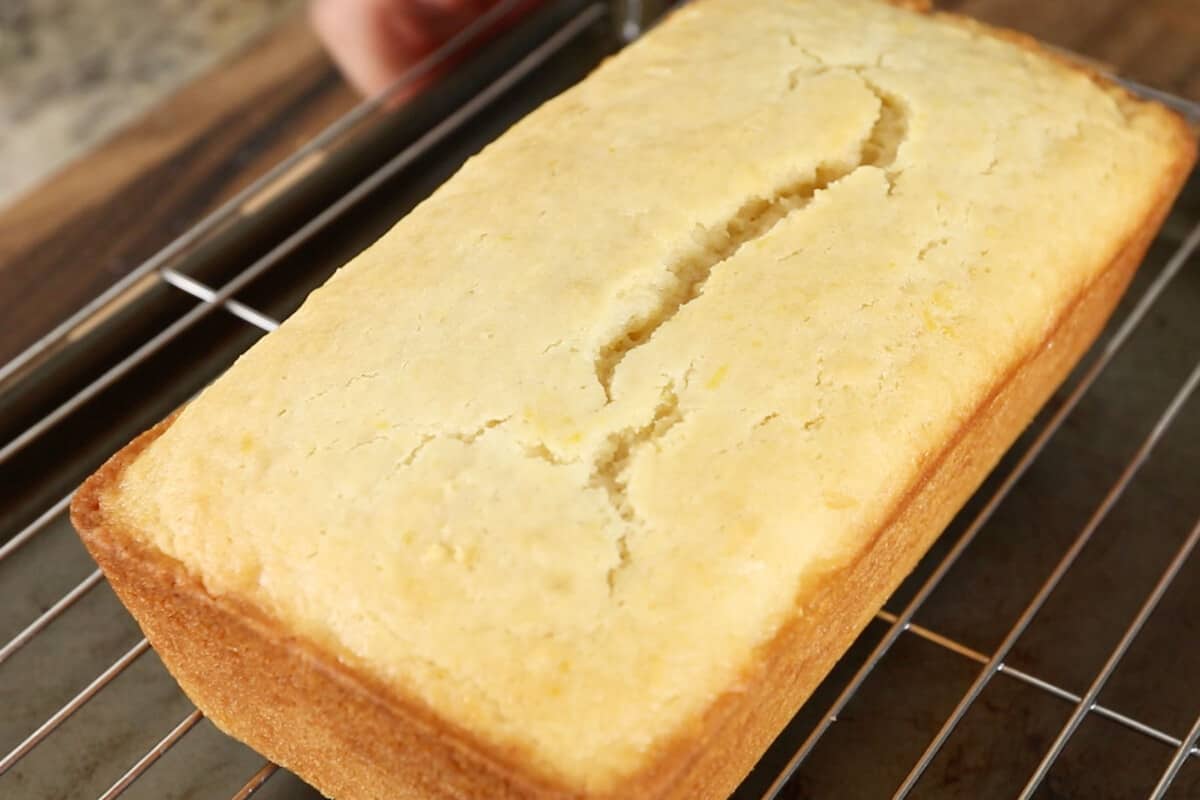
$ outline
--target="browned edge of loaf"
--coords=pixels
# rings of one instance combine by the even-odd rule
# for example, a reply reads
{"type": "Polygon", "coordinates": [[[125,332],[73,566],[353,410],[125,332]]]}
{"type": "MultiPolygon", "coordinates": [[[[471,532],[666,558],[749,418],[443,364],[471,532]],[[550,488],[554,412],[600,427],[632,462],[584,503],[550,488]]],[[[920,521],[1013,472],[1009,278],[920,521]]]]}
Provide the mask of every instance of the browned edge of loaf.
{"type": "MultiPolygon", "coordinates": [[[[71,515],[83,541],[172,674],[195,704],[219,727],[339,800],[473,798],[517,799],[590,798],[715,799],[727,797],[895,589],[1096,337],[1137,267],[1195,160],[1195,142],[1183,121],[1171,114],[1179,137],[1178,160],[1162,182],[1153,207],[1106,268],[1065,307],[1041,345],[1009,368],[969,419],[940,451],[933,452],[890,516],[846,565],[805,586],[795,614],[753,658],[739,681],[655,753],[645,768],[609,793],[587,795],[567,789],[531,769],[520,751],[502,749],[444,720],[420,701],[361,673],[300,638],[252,604],[227,597],[212,597],[184,566],[103,517],[99,498],[118,489],[124,468],[173,422],[169,417],[125,447],[84,483],[72,502],[71,515]]],[[[1030,37],[969,22],[974,29],[1002,36],[1079,69],[1077,65],[1043,50],[1030,37]]]]}
{"type": "Polygon", "coordinates": [[[419,701],[400,698],[394,690],[345,665],[318,646],[296,636],[254,604],[229,597],[213,597],[181,563],[105,519],[100,498],[119,486],[124,469],[174,421],[174,414],[124,447],[82,485],[71,503],[71,518],[83,541],[123,604],[131,611],[160,658],[188,696],[217,727],[304,778],[328,796],[339,798],[549,798],[570,797],[520,770],[518,757],[501,752],[441,719],[419,701]]]}
{"type": "MultiPolygon", "coordinates": [[[[394,690],[364,678],[295,636],[251,605],[212,596],[179,562],[140,542],[136,534],[110,526],[99,508],[99,497],[119,485],[122,470],[172,422],[169,418],[124,448],[84,484],[72,502],[72,518],[88,548],[185,692],[218,726],[337,798],[397,797],[562,798],[575,796],[521,769],[519,754],[503,754],[439,719],[421,703],[395,696],[394,690]]],[[[895,588],[1096,336],[1138,264],[1190,162],[1182,160],[1174,182],[1164,188],[1157,208],[1095,282],[1066,309],[1042,347],[1012,370],[943,452],[935,456],[891,519],[849,564],[806,592],[811,599],[777,634],[755,661],[755,671],[739,681],[745,690],[724,694],[688,731],[682,731],[649,767],[614,797],[719,798],[727,796],[895,588]]]]}
{"type": "MultiPolygon", "coordinates": [[[[1016,361],[1000,377],[976,409],[941,449],[928,453],[918,474],[883,524],[846,564],[803,586],[793,615],[752,659],[734,689],[721,695],[689,729],[680,732],[627,790],[612,797],[643,797],[658,800],[721,800],[728,797],[903,580],[1095,340],[1131,280],[1196,161],[1197,140],[1184,120],[1164,107],[1154,106],[1170,119],[1177,142],[1177,158],[1161,182],[1150,209],[1103,270],[1062,309],[1039,346],[1016,361]]],[[[1023,46],[1042,51],[1037,41],[1018,32],[998,31],[1023,46]]],[[[1084,72],[1108,89],[1114,85],[1086,68],[1084,72]]],[[[1076,69],[1074,62],[1060,57],[1059,62],[1076,69]]]]}
{"type": "Polygon", "coordinates": [[[726,798],[912,569],[1093,342],[1127,286],[1170,205],[1177,183],[1153,216],[1138,229],[1107,268],[1069,304],[1039,348],[1011,369],[941,451],[929,455],[920,475],[885,522],[846,565],[804,587],[808,602],[798,603],[796,611],[752,663],[753,672],[739,682],[746,692],[722,696],[707,712],[707,721],[696,727],[696,739],[721,737],[720,746],[693,745],[694,762],[683,764],[677,785],[653,798],[726,798]]]}

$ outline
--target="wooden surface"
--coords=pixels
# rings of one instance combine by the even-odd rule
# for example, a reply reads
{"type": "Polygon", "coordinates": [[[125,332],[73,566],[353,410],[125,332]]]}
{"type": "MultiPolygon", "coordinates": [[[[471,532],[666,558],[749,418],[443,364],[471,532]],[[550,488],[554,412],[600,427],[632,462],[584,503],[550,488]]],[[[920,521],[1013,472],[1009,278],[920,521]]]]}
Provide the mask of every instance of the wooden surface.
{"type": "Polygon", "coordinates": [[[0,214],[0,363],[5,362],[55,324],[190,227],[203,216],[353,106],[357,100],[340,79],[302,18],[294,18],[228,63],[197,80],[84,158],[75,162],[0,214]]]}
{"type": "MultiPolygon", "coordinates": [[[[0,363],[5,362],[124,273],[132,269],[352,106],[355,99],[342,83],[302,19],[293,19],[255,44],[245,53],[191,84],[123,132],[61,172],[0,214],[0,363]]],[[[1200,0],[940,0],[937,5],[1030,33],[1042,39],[1112,66],[1126,77],[1200,101],[1200,0]]]]}
{"type": "Polygon", "coordinates": [[[72,160],[83,155],[161,103],[163,99],[230,57],[301,8],[305,0],[32,0],[3,0],[0,4],[0,154],[0,208],[72,160]]]}

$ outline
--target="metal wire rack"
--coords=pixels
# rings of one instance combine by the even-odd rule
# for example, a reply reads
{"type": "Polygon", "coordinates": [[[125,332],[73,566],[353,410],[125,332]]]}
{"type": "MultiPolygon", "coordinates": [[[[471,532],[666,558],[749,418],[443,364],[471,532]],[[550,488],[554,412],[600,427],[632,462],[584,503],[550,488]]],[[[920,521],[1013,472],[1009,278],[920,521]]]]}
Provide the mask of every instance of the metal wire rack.
{"type": "MultiPolygon", "coordinates": [[[[1200,797],[1200,636],[1200,561],[1190,558],[1200,537],[1200,403],[1195,396],[1200,379],[1200,180],[1195,176],[1102,339],[739,789],[737,798],[854,796],[1200,797]]],[[[99,796],[196,797],[307,797],[312,790],[215,731],[179,693],[79,547],[65,519],[70,494],[0,518],[10,527],[0,542],[0,755],[0,795],[7,797],[99,796]]],[[[360,107],[0,371],[0,390],[15,391],[37,379],[39,364],[77,342],[117,309],[140,301],[151,284],[188,301],[160,329],[94,369],[87,382],[52,403],[0,447],[0,469],[52,469],[36,450],[63,452],[55,431],[82,416],[82,431],[97,429],[107,395],[140,398],[141,413],[95,442],[94,453],[66,471],[64,480],[76,481],[93,463],[196,389],[281,318],[325,273],[278,276],[303,243],[309,249],[412,169],[434,160],[440,175],[462,155],[444,148],[484,118],[553,59],[564,57],[600,27],[629,39],[642,29],[641,17],[613,17],[609,4],[578,2],[518,61],[263,255],[212,283],[191,273],[185,258],[237,220],[300,166],[331,150],[383,108],[379,100],[360,107]],[[180,362],[168,391],[142,374],[155,359],[180,362]],[[196,358],[188,337],[200,338],[216,359],[196,358]]],[[[1171,102],[1200,121],[1200,106],[1172,97],[1171,102]]],[[[600,53],[594,46],[575,56],[592,65],[600,53]]],[[[464,47],[478,31],[468,29],[449,49],[464,47]]]]}

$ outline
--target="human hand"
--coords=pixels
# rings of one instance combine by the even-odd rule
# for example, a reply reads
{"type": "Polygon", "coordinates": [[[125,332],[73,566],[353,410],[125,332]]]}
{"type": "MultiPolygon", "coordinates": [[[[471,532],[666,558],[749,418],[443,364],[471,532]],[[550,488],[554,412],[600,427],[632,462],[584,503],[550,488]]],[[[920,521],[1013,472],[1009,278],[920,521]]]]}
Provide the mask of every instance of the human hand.
{"type": "MultiPolygon", "coordinates": [[[[392,85],[407,69],[441,45],[500,0],[310,0],[310,18],[312,26],[349,83],[365,95],[372,96],[392,85]]],[[[536,4],[536,0],[526,0],[518,9],[523,12],[536,4]]]]}

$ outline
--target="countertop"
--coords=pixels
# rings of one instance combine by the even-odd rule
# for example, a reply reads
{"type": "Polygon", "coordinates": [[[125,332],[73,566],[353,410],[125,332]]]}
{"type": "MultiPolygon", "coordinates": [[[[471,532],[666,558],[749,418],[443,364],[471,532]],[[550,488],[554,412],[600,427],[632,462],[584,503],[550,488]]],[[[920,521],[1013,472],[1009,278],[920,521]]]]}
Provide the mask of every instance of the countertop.
{"type": "MultiPolygon", "coordinates": [[[[0,5],[0,208],[162,101],[165,97],[245,47],[303,7],[302,0],[7,0],[0,5]]],[[[1033,0],[952,0],[938,4],[945,7],[964,6],[973,14],[1018,27],[1125,67],[1157,84],[1194,97],[1200,96],[1200,47],[1189,48],[1191,53],[1159,52],[1152,44],[1187,47],[1189,30],[1192,42],[1200,41],[1200,14],[1189,0],[1104,0],[1040,2],[1033,0]],[[1160,39],[1156,32],[1167,22],[1183,27],[1178,35],[1160,39]]]]}
{"type": "Polygon", "coordinates": [[[0,6],[0,157],[0,206],[107,137],[172,92],[243,47],[298,8],[303,0],[6,0],[0,6]]]}

